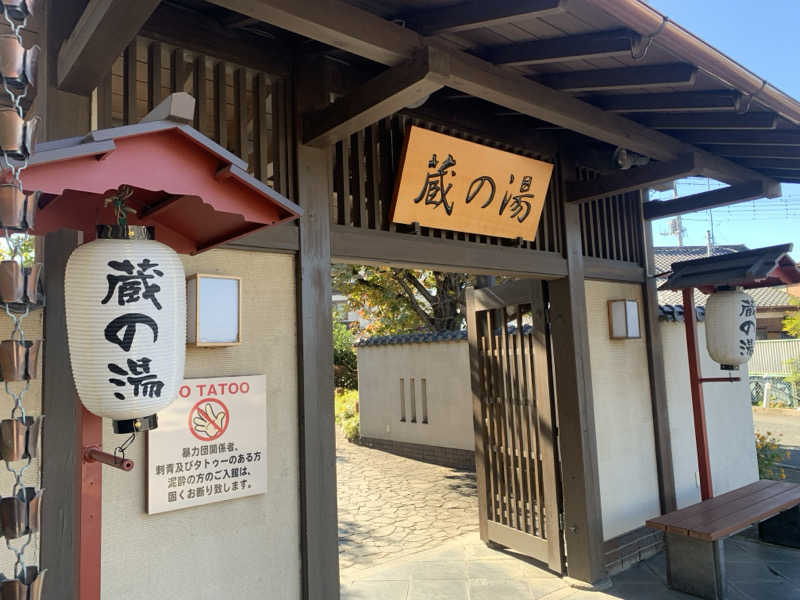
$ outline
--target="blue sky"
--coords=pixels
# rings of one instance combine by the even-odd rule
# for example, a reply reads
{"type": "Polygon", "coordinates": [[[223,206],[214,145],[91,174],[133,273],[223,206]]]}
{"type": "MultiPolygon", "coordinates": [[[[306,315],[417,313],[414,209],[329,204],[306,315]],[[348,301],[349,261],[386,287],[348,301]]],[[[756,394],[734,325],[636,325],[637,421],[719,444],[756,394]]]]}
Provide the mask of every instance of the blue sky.
{"type": "MultiPolygon", "coordinates": [[[[649,0],[650,5],[791,96],[800,99],[800,48],[797,41],[800,36],[800,0],[764,0],[755,3],[751,0],[649,0]]],[[[783,184],[783,198],[744,203],[711,211],[716,244],[743,243],[752,248],[788,242],[794,242],[793,258],[800,259],[800,184],[783,184]]],[[[705,244],[706,232],[710,227],[709,211],[687,214],[681,223],[685,229],[684,244],[705,244]]],[[[670,229],[667,220],[653,222],[654,244],[659,245],[677,245],[677,237],[660,234],[670,229]]],[[[683,195],[706,190],[706,180],[690,180],[678,183],[678,194],[683,195]]],[[[657,197],[671,197],[670,191],[657,197]]]]}

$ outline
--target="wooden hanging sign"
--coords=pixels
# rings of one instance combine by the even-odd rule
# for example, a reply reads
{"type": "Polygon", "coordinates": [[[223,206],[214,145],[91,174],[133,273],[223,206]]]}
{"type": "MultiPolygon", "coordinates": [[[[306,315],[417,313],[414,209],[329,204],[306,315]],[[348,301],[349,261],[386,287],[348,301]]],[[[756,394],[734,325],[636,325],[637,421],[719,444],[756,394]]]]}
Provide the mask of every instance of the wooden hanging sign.
{"type": "Polygon", "coordinates": [[[552,164],[478,144],[418,127],[412,125],[407,136],[399,173],[396,181],[392,212],[392,222],[407,224],[418,223],[423,226],[454,231],[534,241],[553,169],[552,164]]]}

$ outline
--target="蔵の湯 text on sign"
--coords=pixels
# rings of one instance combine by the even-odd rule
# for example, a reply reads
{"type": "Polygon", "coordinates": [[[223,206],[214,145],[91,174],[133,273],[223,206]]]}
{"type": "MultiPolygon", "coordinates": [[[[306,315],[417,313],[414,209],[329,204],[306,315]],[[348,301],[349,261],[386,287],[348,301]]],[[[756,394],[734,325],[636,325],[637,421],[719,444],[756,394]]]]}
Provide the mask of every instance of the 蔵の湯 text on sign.
{"type": "Polygon", "coordinates": [[[423,226],[456,231],[516,239],[534,240],[553,169],[552,164],[485,146],[413,126],[407,136],[404,156],[396,185],[392,217],[393,222],[409,224],[416,222],[423,226]]]}
{"type": "Polygon", "coordinates": [[[148,515],[264,493],[267,489],[266,414],[266,376],[251,376],[184,380],[175,402],[159,414],[159,428],[148,433],[148,515]]]}

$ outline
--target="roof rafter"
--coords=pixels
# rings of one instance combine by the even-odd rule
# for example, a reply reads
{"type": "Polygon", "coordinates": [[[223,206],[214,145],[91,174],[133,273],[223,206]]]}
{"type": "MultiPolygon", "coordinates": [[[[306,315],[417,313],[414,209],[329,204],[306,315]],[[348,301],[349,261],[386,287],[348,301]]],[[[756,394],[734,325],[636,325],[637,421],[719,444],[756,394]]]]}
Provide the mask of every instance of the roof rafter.
{"type": "Polygon", "coordinates": [[[775,129],[778,117],[775,113],[765,112],[756,112],[741,114],[713,112],[709,113],[697,112],[688,112],[686,113],[629,113],[627,116],[646,126],[656,129],[699,129],[710,130],[714,129],[725,130],[768,130],[775,129]]]}
{"type": "Polygon", "coordinates": [[[390,68],[326,107],[303,116],[303,138],[305,143],[312,146],[324,146],[329,145],[425,98],[442,87],[447,65],[436,61],[437,55],[428,49],[421,49],[411,61],[390,68]]]}
{"type": "Polygon", "coordinates": [[[592,180],[567,182],[567,202],[579,202],[593,200],[653,186],[687,176],[700,174],[704,172],[702,158],[696,153],[690,153],[669,161],[655,162],[646,165],[625,170],[619,170],[592,180]]]}
{"type": "MultiPolygon", "coordinates": [[[[680,131],[674,134],[689,143],[704,144],[729,144],[733,145],[746,144],[753,144],[771,146],[800,146],[800,130],[789,130],[759,131],[749,132],[714,130],[680,131]]],[[[670,134],[673,132],[664,132],[670,134]]]]}
{"type": "Polygon", "coordinates": [[[90,0],[70,35],[62,44],[58,52],[57,65],[57,79],[59,88],[70,92],[83,94],[91,92],[111,68],[113,61],[124,51],[159,4],[159,0],[140,0],[136,2],[129,2],[125,0],[90,0]]]}
{"type": "Polygon", "coordinates": [[[665,201],[651,201],[643,203],[643,215],[646,220],[651,220],[680,215],[688,213],[752,200],[765,197],[767,191],[762,181],[754,181],[700,193],[665,201]]]}
{"type": "Polygon", "coordinates": [[[631,88],[653,88],[669,86],[690,86],[694,85],[697,69],[691,65],[684,63],[670,63],[666,64],[580,71],[572,71],[552,73],[537,77],[537,81],[554,89],[564,91],[574,92],[612,90],[631,88]]]}
{"type": "Polygon", "coordinates": [[[682,112],[701,111],[736,111],[739,107],[741,94],[734,91],[693,91],[685,92],[588,96],[583,99],[610,112],[671,112],[678,111],[682,112]]]}
{"type": "Polygon", "coordinates": [[[563,12],[563,0],[508,0],[496,2],[478,1],[468,1],[461,4],[422,11],[406,19],[407,24],[412,28],[427,36],[465,31],[507,23],[513,20],[540,17],[563,12]]]}
{"type": "Polygon", "coordinates": [[[478,50],[476,54],[495,64],[508,66],[529,65],[547,63],[555,63],[574,60],[630,55],[634,46],[640,41],[640,35],[628,29],[619,29],[611,31],[513,43],[488,47],[478,50]]]}

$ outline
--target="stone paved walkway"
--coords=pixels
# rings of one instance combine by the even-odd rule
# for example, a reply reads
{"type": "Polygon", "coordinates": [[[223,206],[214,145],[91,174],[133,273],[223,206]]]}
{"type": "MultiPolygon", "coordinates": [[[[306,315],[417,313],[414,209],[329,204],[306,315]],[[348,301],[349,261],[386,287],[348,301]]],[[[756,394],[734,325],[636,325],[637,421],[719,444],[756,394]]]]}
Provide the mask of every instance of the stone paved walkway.
{"type": "Polygon", "coordinates": [[[478,515],[475,474],[421,462],[349,443],[337,429],[337,471],[340,565],[342,583],[354,579],[361,571],[404,556],[437,548],[452,538],[476,531],[478,527],[478,515]]]}
{"type": "MultiPolygon", "coordinates": [[[[475,532],[450,541],[436,549],[395,560],[388,564],[361,572],[355,580],[343,582],[340,600],[695,600],[697,598],[670,590],[666,584],[666,561],[663,553],[611,578],[611,586],[601,591],[577,589],[569,586],[567,582],[532,561],[510,552],[492,550],[482,543],[475,532]]],[[[725,550],[727,567],[729,600],[798,600],[800,596],[800,551],[761,543],[740,536],[726,540],[725,550]]]]}

